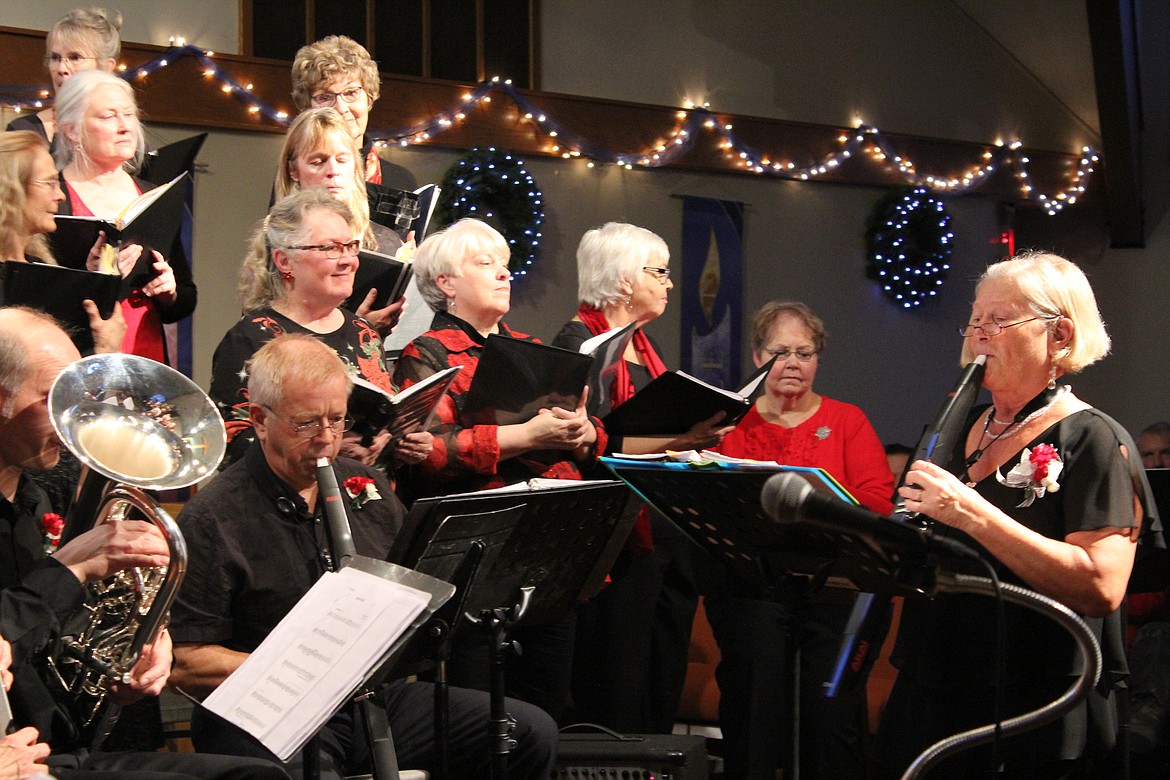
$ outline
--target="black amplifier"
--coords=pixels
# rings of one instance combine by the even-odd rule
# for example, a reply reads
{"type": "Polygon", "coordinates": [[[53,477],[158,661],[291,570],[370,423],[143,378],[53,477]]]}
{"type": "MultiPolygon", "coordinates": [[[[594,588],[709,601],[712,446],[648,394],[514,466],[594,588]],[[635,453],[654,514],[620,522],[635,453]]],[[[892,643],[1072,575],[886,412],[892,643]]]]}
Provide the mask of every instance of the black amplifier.
{"type": "Polygon", "coordinates": [[[632,735],[616,736],[606,733],[565,733],[560,735],[557,762],[552,777],[556,780],[678,780],[707,780],[709,775],[705,741],[703,737],[692,735],[632,735]]]}

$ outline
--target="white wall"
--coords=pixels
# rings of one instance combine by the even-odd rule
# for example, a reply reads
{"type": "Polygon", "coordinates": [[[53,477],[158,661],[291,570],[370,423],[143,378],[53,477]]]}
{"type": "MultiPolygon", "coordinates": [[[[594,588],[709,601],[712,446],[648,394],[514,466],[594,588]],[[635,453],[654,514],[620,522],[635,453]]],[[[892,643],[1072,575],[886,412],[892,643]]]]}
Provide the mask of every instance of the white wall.
{"type": "Polygon", "coordinates": [[[239,53],[238,0],[199,0],[195,2],[178,2],[172,0],[37,0],[0,0],[0,25],[45,31],[73,8],[96,6],[120,10],[123,16],[122,40],[166,46],[171,37],[183,37],[190,44],[222,53],[239,53]]]}

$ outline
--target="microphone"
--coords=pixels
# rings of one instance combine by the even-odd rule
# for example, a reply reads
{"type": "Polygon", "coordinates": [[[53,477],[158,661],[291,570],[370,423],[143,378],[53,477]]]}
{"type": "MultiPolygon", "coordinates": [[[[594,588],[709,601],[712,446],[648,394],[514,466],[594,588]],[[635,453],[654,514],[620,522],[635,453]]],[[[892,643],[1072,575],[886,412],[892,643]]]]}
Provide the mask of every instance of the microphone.
{"type": "Polygon", "coordinates": [[[761,490],[760,502],[766,513],[780,524],[805,523],[836,532],[852,535],[862,534],[873,535],[877,523],[889,523],[891,520],[863,507],[857,506],[819,492],[804,478],[793,472],[781,472],[769,478],[761,490]]]}
{"type": "Polygon", "coordinates": [[[915,527],[819,492],[802,477],[793,472],[781,472],[769,478],[761,489],[760,502],[766,513],[777,522],[783,524],[803,523],[837,533],[853,536],[876,537],[875,541],[903,547],[907,545],[911,535],[960,557],[982,560],[977,552],[957,540],[939,535],[927,527],[915,527]]]}

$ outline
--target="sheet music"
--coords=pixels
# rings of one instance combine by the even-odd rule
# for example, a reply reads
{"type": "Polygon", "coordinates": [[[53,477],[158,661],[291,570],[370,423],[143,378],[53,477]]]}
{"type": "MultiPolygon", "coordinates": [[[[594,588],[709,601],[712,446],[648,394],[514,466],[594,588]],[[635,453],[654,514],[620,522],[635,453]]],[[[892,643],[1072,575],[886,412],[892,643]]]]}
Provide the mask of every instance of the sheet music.
{"type": "Polygon", "coordinates": [[[324,574],[239,668],[205,700],[204,706],[252,735],[282,760],[288,760],[343,704],[396,640],[429,603],[431,594],[349,567],[324,574]]]}

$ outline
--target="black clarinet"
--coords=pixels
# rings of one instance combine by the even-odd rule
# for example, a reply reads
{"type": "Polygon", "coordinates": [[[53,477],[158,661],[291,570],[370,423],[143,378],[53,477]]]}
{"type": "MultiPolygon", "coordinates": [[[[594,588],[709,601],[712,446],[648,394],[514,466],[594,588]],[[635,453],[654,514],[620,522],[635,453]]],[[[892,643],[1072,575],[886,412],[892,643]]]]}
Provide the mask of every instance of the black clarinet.
{"type": "MultiPolygon", "coordinates": [[[[942,406],[932,422],[924,431],[904,472],[899,479],[899,487],[903,484],[912,463],[918,459],[933,462],[937,453],[949,453],[964,432],[964,423],[980,389],[986,355],[978,355],[964,369],[952,391],[948,394],[942,406]]],[[[892,517],[897,520],[910,521],[919,517],[918,513],[906,511],[904,498],[898,497],[892,517]]]]}
{"type": "Polygon", "coordinates": [[[316,472],[319,491],[318,500],[324,513],[332,561],[332,569],[336,571],[349,564],[357,554],[343,502],[343,498],[334,469],[327,458],[318,458],[316,472]]]}

